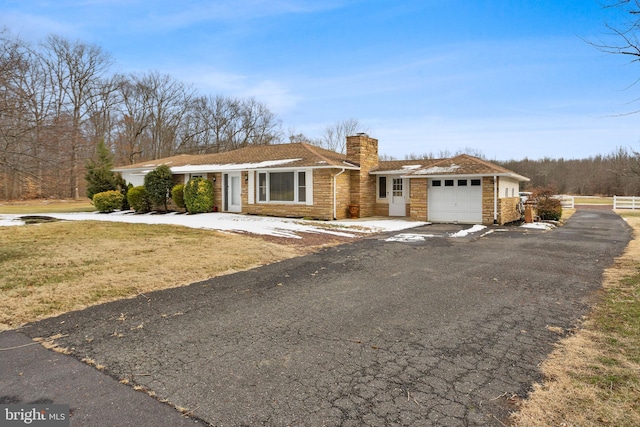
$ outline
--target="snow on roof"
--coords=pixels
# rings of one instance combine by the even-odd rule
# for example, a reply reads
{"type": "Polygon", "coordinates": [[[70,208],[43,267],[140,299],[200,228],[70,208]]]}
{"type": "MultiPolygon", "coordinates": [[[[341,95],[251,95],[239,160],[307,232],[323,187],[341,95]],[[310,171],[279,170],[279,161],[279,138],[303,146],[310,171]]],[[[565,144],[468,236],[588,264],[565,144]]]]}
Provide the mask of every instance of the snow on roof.
{"type": "Polygon", "coordinates": [[[175,173],[181,172],[186,173],[202,171],[214,171],[258,169],[276,166],[283,165],[301,160],[302,159],[284,159],[278,160],[265,161],[254,163],[228,164],[215,164],[193,165],[189,165],[172,167],[171,171],[175,173]]]}
{"type": "Polygon", "coordinates": [[[418,170],[413,173],[416,175],[423,175],[443,173],[452,173],[457,172],[455,171],[461,167],[455,164],[453,164],[449,166],[434,166],[424,169],[418,170]]]}

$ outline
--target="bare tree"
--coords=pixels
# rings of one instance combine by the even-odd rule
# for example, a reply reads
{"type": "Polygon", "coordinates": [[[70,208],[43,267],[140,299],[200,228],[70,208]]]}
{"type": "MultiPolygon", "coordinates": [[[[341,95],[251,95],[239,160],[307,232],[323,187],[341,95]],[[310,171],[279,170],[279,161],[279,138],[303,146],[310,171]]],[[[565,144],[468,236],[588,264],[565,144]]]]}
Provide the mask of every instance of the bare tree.
{"type": "Polygon", "coordinates": [[[250,145],[267,145],[281,141],[282,133],[280,120],[269,110],[265,104],[258,102],[255,98],[251,97],[244,100],[240,103],[241,113],[240,132],[236,132],[236,136],[232,142],[232,149],[241,148],[250,145]]]}
{"type": "Polygon", "coordinates": [[[177,147],[177,140],[180,129],[194,94],[194,89],[168,75],[163,75],[152,71],[141,79],[141,87],[148,97],[150,142],[151,143],[150,152],[153,160],[174,154],[177,147]]]}
{"type": "Polygon", "coordinates": [[[357,119],[351,118],[350,119],[342,120],[327,126],[318,141],[315,141],[317,145],[329,150],[342,153],[346,153],[346,137],[361,132],[367,132],[357,119]]]}
{"type": "Polygon", "coordinates": [[[110,56],[99,47],[79,42],[71,42],[59,36],[50,35],[43,45],[43,59],[46,64],[49,73],[50,85],[54,88],[56,99],[56,116],[60,117],[66,115],[71,117],[71,128],[72,134],[67,146],[69,154],[69,172],[70,197],[79,198],[79,185],[82,175],[80,168],[83,162],[82,155],[93,150],[88,151],[81,130],[81,125],[89,118],[92,104],[98,101],[100,94],[100,80],[107,71],[112,62],[110,56]]]}
{"type": "Polygon", "coordinates": [[[196,152],[221,152],[245,147],[251,145],[266,145],[281,141],[281,123],[267,107],[253,98],[239,99],[220,96],[201,97],[193,103],[184,128],[184,140],[190,143],[181,143],[181,151],[196,152]]]}
{"type": "Polygon", "coordinates": [[[306,136],[306,135],[302,133],[297,131],[294,127],[287,128],[287,135],[286,139],[291,143],[307,143],[313,145],[320,146],[321,144],[320,140],[315,140],[306,136]]]}
{"type": "Polygon", "coordinates": [[[627,18],[620,26],[615,26],[611,24],[605,24],[607,28],[615,38],[611,42],[603,41],[589,43],[606,52],[628,56],[634,61],[640,61],[640,40],[639,36],[640,24],[640,0],[617,0],[603,6],[608,9],[617,9],[623,16],[627,18]]]}
{"type": "Polygon", "coordinates": [[[143,138],[146,130],[151,125],[150,116],[150,95],[142,83],[140,77],[133,75],[128,77],[122,76],[118,80],[118,86],[119,98],[121,102],[119,105],[120,111],[118,125],[118,136],[115,142],[116,146],[116,162],[132,164],[141,159],[143,151],[143,138]]]}
{"type": "Polygon", "coordinates": [[[100,47],[51,35],[42,43],[33,46],[12,37],[7,30],[0,30],[0,198],[45,196],[78,197],[81,191],[84,162],[93,156],[97,144],[102,141],[113,153],[117,164],[134,162],[168,156],[178,153],[204,153],[225,151],[248,146],[280,142],[282,138],[281,121],[265,105],[252,98],[241,99],[218,96],[196,96],[192,87],[167,75],[154,72],[127,76],[109,74],[112,59],[100,47]]]}

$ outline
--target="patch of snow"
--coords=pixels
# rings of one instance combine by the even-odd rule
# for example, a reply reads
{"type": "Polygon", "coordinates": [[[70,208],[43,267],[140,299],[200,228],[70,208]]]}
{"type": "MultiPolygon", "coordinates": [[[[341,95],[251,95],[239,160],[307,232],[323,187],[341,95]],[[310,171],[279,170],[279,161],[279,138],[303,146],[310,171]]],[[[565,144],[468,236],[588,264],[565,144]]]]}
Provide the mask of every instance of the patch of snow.
{"type": "Polygon", "coordinates": [[[285,159],[279,160],[264,161],[256,163],[228,164],[216,164],[194,165],[189,165],[172,167],[170,171],[175,172],[186,173],[204,171],[229,171],[265,168],[267,167],[283,165],[289,163],[301,160],[302,159],[285,159]]]}
{"type": "Polygon", "coordinates": [[[552,224],[543,222],[536,222],[532,223],[525,223],[520,226],[520,227],[529,229],[548,230],[555,228],[556,227],[552,224]]]}
{"type": "Polygon", "coordinates": [[[426,234],[420,234],[402,233],[397,235],[390,237],[384,240],[386,242],[417,242],[424,241],[428,238],[437,237],[432,234],[424,235],[426,234]]]}
{"type": "Polygon", "coordinates": [[[458,165],[453,164],[445,167],[441,166],[435,166],[424,169],[419,170],[413,173],[416,175],[439,174],[437,173],[450,173],[457,172],[455,171],[461,167],[458,165]]]}
{"type": "Polygon", "coordinates": [[[402,169],[409,170],[413,170],[421,168],[421,165],[417,164],[418,165],[408,165],[402,166],[402,169]]]}
{"type": "Polygon", "coordinates": [[[25,225],[25,223],[17,218],[19,217],[15,215],[0,215],[0,226],[18,226],[25,225]]]}
{"type": "Polygon", "coordinates": [[[461,230],[455,233],[451,233],[450,232],[449,237],[465,237],[470,234],[480,231],[486,228],[486,226],[482,225],[473,225],[470,229],[461,230]]]}
{"type": "MultiPolygon", "coordinates": [[[[322,233],[336,236],[353,238],[363,234],[371,233],[397,231],[428,224],[423,222],[400,220],[362,220],[354,221],[350,220],[338,221],[315,221],[223,213],[207,213],[192,215],[172,213],[166,214],[135,214],[131,211],[119,211],[108,214],[102,214],[97,212],[81,213],[62,213],[40,214],[59,219],[72,221],[81,220],[120,222],[140,224],[153,224],[176,225],[193,228],[208,229],[221,231],[246,233],[291,238],[302,238],[296,233],[322,233]]],[[[22,221],[17,221],[20,215],[5,215],[0,217],[0,225],[23,225],[22,221]]]]}
{"type": "Polygon", "coordinates": [[[432,224],[428,222],[411,221],[395,219],[361,219],[359,220],[340,220],[329,222],[322,222],[319,224],[335,225],[350,228],[363,233],[371,233],[386,232],[399,231],[420,226],[432,224]]]}

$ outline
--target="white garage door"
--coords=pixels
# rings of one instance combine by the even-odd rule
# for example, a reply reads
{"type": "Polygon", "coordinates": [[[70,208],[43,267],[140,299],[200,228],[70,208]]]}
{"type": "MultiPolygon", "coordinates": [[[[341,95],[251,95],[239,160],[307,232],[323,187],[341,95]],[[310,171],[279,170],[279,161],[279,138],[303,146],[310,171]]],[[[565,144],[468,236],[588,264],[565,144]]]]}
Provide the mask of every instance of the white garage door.
{"type": "Polygon", "coordinates": [[[429,222],[462,223],[482,224],[482,190],[481,179],[454,178],[452,179],[429,179],[428,209],[428,218],[429,222]]]}

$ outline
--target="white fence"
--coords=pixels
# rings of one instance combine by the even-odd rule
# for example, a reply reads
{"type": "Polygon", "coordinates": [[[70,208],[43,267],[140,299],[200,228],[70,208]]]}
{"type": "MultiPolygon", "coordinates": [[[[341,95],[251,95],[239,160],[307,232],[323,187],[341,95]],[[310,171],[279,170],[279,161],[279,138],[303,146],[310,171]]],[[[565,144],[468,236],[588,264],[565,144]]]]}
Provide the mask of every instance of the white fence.
{"type": "Polygon", "coordinates": [[[614,196],[613,209],[640,209],[640,197],[636,196],[614,196]]]}
{"type": "Polygon", "coordinates": [[[554,198],[560,200],[563,208],[570,209],[576,208],[575,207],[575,198],[574,196],[564,195],[555,195],[554,198]]]}

